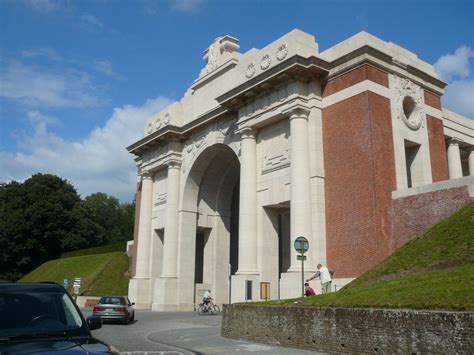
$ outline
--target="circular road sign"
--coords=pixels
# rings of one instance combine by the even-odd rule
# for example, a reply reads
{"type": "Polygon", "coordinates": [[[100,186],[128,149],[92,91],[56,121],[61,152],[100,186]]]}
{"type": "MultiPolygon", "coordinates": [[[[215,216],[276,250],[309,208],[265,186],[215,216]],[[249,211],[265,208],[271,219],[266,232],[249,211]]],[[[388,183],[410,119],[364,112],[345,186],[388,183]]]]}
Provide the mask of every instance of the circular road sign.
{"type": "Polygon", "coordinates": [[[307,239],[305,237],[301,236],[297,238],[296,238],[294,242],[294,247],[297,252],[301,253],[305,253],[309,248],[309,243],[307,239]]]}

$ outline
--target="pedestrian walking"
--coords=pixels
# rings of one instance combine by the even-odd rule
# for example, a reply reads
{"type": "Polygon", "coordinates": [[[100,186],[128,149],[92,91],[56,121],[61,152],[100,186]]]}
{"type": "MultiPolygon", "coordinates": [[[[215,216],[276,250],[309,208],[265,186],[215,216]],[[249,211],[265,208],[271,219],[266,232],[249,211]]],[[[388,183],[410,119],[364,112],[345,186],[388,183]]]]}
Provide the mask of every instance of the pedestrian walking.
{"type": "Polygon", "coordinates": [[[332,277],[335,271],[326,267],[323,267],[322,264],[318,264],[317,267],[318,271],[310,278],[305,281],[308,282],[316,278],[320,278],[321,284],[322,294],[331,293],[332,277]]]}

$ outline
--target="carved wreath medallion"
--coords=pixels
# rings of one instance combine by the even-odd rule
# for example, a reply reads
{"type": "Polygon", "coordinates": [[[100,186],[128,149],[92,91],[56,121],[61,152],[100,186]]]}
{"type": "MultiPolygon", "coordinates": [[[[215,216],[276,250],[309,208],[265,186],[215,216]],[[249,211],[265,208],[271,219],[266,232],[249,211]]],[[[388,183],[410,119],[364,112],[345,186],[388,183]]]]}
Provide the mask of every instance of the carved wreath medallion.
{"type": "Polygon", "coordinates": [[[265,70],[270,66],[271,62],[271,58],[269,54],[265,54],[262,58],[261,61],[260,66],[262,70],[265,70]]]}
{"type": "Polygon", "coordinates": [[[407,126],[408,127],[413,130],[417,130],[422,126],[423,120],[423,114],[422,110],[423,104],[422,91],[420,87],[407,79],[394,76],[394,86],[396,101],[397,117],[402,119],[407,126]]]}
{"type": "Polygon", "coordinates": [[[288,53],[288,49],[286,44],[284,43],[278,47],[276,55],[277,60],[281,61],[282,60],[286,57],[288,53]]]}
{"type": "Polygon", "coordinates": [[[148,134],[151,134],[153,131],[153,122],[149,122],[147,126],[147,130],[146,130],[148,134]]]}
{"type": "Polygon", "coordinates": [[[247,67],[247,69],[245,74],[247,78],[251,78],[255,73],[256,69],[255,67],[255,63],[251,62],[253,63],[250,63],[247,67]]]}
{"type": "Polygon", "coordinates": [[[165,125],[168,125],[170,123],[171,117],[169,112],[165,114],[164,119],[163,121],[165,125]]]}

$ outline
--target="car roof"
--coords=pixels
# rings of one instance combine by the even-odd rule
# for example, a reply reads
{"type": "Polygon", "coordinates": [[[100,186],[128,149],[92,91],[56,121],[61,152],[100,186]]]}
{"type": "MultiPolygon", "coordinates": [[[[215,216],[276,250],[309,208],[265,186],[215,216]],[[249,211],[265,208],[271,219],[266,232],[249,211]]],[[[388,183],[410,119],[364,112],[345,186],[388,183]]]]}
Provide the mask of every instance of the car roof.
{"type": "Polygon", "coordinates": [[[56,283],[52,282],[39,282],[33,283],[11,282],[0,282],[0,289],[4,292],[9,291],[34,292],[32,291],[41,292],[66,292],[64,288],[60,285],[56,283]]]}

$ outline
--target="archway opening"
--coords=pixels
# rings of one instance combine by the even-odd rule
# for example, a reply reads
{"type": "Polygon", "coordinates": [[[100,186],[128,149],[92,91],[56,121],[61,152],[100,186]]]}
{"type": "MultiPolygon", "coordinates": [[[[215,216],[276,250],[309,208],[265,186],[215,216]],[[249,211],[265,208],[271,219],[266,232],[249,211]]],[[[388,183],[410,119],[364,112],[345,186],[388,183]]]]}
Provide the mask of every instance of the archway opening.
{"type": "Polygon", "coordinates": [[[195,222],[194,237],[192,241],[194,249],[192,264],[193,268],[195,289],[194,293],[196,301],[200,299],[204,290],[211,289],[214,298],[219,302],[223,303],[228,301],[230,289],[230,275],[235,274],[238,267],[238,236],[239,192],[240,164],[238,158],[232,149],[224,145],[213,145],[200,152],[192,166],[188,176],[184,194],[183,209],[189,211],[195,211],[196,215],[195,222]]]}

